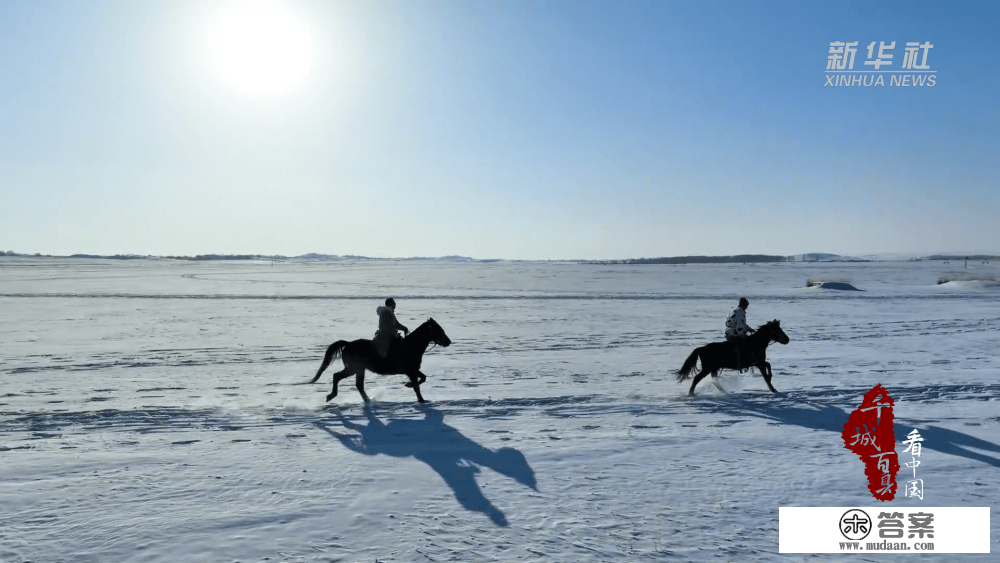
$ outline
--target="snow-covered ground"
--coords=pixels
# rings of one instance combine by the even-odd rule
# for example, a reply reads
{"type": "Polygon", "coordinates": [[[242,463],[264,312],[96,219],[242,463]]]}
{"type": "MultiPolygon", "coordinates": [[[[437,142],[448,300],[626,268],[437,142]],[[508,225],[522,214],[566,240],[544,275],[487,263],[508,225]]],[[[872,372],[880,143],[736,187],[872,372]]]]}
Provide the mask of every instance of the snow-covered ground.
{"type": "MultiPolygon", "coordinates": [[[[995,265],[910,262],[611,266],[550,263],[343,262],[339,263],[201,262],[0,258],[0,562],[269,561],[826,561],[839,556],[778,555],[778,506],[876,506],[857,456],[842,447],[841,428],[866,391],[881,382],[896,400],[896,439],[917,427],[925,439],[919,475],[926,486],[924,501],[901,496],[884,506],[991,506],[992,554],[908,556],[923,561],[995,561],[1000,535],[1000,292],[995,265]],[[308,385],[327,345],[338,339],[370,338],[377,325],[375,309],[388,296],[396,297],[398,319],[412,329],[432,315],[454,341],[450,348],[431,348],[424,360],[426,405],[418,405],[403,376],[368,375],[365,387],[374,402],[366,408],[348,379],[333,402],[324,403],[338,360],[317,384],[308,385]],[[792,342],[768,348],[779,395],[770,394],[759,376],[723,374],[724,396],[706,380],[692,399],[672,374],[695,347],[721,338],[724,320],[742,294],[749,298],[752,325],[778,318],[792,342]],[[852,284],[862,292],[805,287],[809,278],[852,284]],[[942,275],[981,275],[940,285],[942,275]]],[[[899,556],[851,555],[844,560],[897,560],[899,556]]]]}

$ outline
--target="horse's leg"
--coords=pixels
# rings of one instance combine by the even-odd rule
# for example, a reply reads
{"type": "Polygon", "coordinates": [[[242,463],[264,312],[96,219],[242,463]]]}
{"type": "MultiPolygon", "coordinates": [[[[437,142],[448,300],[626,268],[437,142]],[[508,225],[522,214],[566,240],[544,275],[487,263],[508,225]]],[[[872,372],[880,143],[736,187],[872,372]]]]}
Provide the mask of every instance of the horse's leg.
{"type": "Polygon", "coordinates": [[[335,373],[333,377],[333,381],[332,392],[327,395],[327,402],[333,399],[332,398],[336,397],[338,393],[337,389],[339,381],[347,377],[352,373],[347,367],[339,372],[335,373]]]}
{"type": "Polygon", "coordinates": [[[413,388],[416,394],[418,402],[422,403],[426,402],[422,396],[419,387],[420,383],[426,380],[426,376],[420,372],[416,371],[407,374],[411,381],[406,385],[413,388]]]}
{"type": "Polygon", "coordinates": [[[367,403],[371,401],[365,392],[364,387],[364,381],[365,369],[361,369],[357,372],[356,383],[356,387],[363,399],[367,403]]]}
{"type": "Polygon", "coordinates": [[[712,372],[712,383],[724,394],[728,394],[724,388],[721,385],[718,380],[718,372],[716,371],[717,372],[712,372]]]}
{"type": "Polygon", "coordinates": [[[709,372],[703,368],[703,370],[695,376],[689,391],[689,396],[693,396],[695,388],[702,378],[703,379],[709,372]]]}
{"type": "MultiPolygon", "coordinates": [[[[426,376],[421,372],[417,372],[419,375],[417,384],[423,384],[426,380],[426,376]]],[[[411,381],[410,381],[405,384],[406,387],[413,387],[415,382],[411,381]]]]}
{"type": "Polygon", "coordinates": [[[771,366],[769,362],[764,361],[757,366],[763,377],[765,382],[770,390],[774,393],[779,392],[772,386],[771,380],[773,373],[771,370],[771,366]]]}

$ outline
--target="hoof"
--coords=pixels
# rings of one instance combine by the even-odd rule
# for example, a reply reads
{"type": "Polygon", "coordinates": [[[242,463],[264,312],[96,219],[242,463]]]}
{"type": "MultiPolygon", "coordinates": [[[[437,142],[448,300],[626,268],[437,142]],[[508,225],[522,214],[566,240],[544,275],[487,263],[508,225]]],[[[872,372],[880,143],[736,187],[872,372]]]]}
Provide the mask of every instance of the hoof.
{"type": "Polygon", "coordinates": [[[328,402],[332,399],[336,397],[336,395],[332,393],[330,394],[328,394],[326,398],[326,402],[328,402]]]}
{"type": "Polygon", "coordinates": [[[407,382],[405,385],[405,387],[411,388],[413,387],[413,383],[411,382],[407,382]]]}

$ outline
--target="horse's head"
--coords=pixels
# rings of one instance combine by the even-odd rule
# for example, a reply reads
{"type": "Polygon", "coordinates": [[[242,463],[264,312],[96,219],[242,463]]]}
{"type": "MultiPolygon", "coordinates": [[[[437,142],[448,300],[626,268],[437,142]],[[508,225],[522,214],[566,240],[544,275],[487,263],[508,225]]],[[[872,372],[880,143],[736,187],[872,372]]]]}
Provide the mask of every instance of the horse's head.
{"type": "Polygon", "coordinates": [[[769,329],[769,339],[784,345],[788,344],[790,340],[780,327],[780,320],[773,320],[765,324],[763,328],[769,329]]]}
{"type": "Polygon", "coordinates": [[[451,340],[437,322],[431,317],[427,322],[431,329],[431,339],[434,343],[443,347],[447,347],[451,344],[451,340]]]}

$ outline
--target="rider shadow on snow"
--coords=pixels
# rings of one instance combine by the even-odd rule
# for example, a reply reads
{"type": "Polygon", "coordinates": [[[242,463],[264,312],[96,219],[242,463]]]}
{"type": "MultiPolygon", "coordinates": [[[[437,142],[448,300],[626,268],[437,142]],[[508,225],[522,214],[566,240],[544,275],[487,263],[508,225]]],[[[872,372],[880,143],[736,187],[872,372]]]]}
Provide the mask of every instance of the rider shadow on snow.
{"type": "Polygon", "coordinates": [[[535,474],[522,453],[514,448],[489,449],[464,436],[456,429],[444,423],[444,414],[435,408],[423,408],[424,419],[396,419],[385,423],[377,417],[372,407],[365,405],[364,412],[369,422],[362,426],[341,415],[341,424],[347,429],[358,433],[341,433],[319,422],[313,423],[337,439],[350,450],[372,456],[381,454],[398,458],[413,457],[427,464],[439,474],[451,489],[457,501],[467,510],[485,513],[497,526],[508,526],[504,513],[486,499],[475,478],[484,466],[538,491],[535,474]]]}
{"type": "MultiPolygon", "coordinates": [[[[783,401],[775,402],[771,396],[763,400],[756,398],[737,398],[728,397],[716,400],[705,398],[695,406],[717,413],[734,416],[751,416],[786,424],[800,426],[808,429],[830,431],[838,435],[833,440],[839,448],[844,446],[840,436],[849,418],[849,412],[840,407],[809,401],[805,402],[805,407],[791,405],[783,401]]],[[[898,453],[902,451],[900,444],[915,427],[924,439],[921,444],[923,449],[933,450],[945,454],[967,458],[1000,468],[1000,458],[977,452],[967,448],[1000,453],[1000,445],[957,431],[932,425],[908,423],[904,420],[895,419],[894,430],[898,453]]]]}

